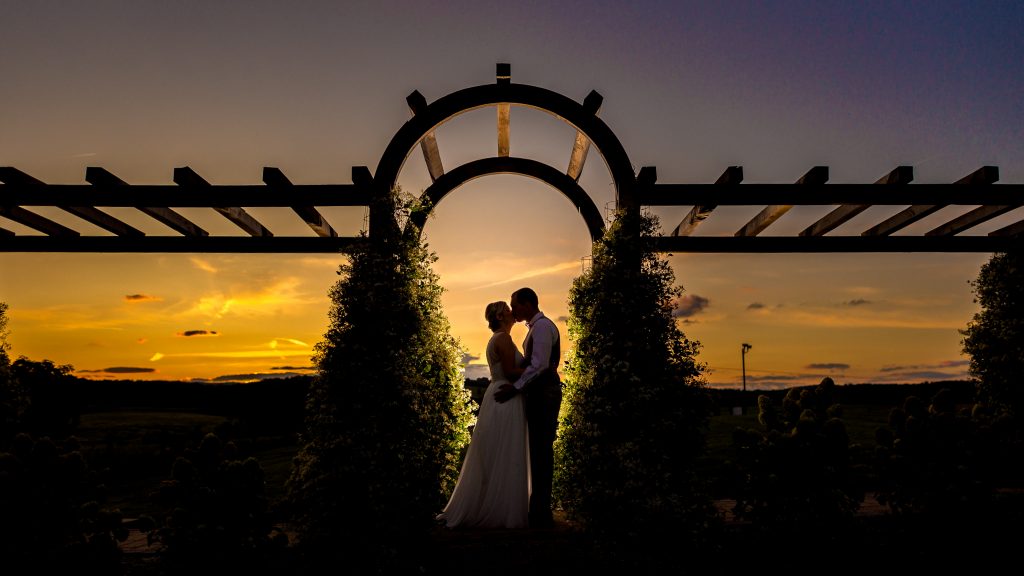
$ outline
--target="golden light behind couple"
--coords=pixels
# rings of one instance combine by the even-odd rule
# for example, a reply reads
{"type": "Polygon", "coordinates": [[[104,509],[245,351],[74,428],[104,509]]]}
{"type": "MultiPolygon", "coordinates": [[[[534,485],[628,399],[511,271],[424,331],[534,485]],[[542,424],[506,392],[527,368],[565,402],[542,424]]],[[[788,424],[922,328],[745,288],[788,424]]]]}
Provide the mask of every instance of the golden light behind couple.
{"type": "Polygon", "coordinates": [[[490,383],[482,399],[475,428],[456,486],[444,510],[438,517],[450,528],[541,528],[552,526],[551,489],[553,470],[553,448],[562,394],[557,370],[560,360],[560,336],[557,326],[539,309],[539,298],[532,289],[524,287],[513,292],[508,302],[492,302],[485,307],[484,318],[492,332],[485,354],[489,370],[490,383]],[[520,350],[510,336],[511,329],[519,320],[527,323],[528,331],[520,350]]]}

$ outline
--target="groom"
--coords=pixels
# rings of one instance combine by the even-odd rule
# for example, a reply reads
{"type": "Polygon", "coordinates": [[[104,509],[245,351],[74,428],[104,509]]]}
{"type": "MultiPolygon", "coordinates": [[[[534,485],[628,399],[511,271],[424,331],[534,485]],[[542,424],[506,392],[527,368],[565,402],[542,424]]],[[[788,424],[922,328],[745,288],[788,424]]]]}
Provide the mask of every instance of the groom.
{"type": "Polygon", "coordinates": [[[532,490],[529,507],[529,523],[531,527],[550,527],[553,523],[551,504],[552,481],[554,464],[553,445],[555,439],[562,394],[557,368],[560,360],[560,334],[554,323],[539,310],[537,294],[531,288],[521,288],[511,295],[510,306],[515,322],[527,321],[528,331],[524,344],[524,372],[515,383],[502,385],[495,395],[496,401],[503,402],[520,393],[524,394],[525,408],[529,432],[529,442],[532,490]]]}

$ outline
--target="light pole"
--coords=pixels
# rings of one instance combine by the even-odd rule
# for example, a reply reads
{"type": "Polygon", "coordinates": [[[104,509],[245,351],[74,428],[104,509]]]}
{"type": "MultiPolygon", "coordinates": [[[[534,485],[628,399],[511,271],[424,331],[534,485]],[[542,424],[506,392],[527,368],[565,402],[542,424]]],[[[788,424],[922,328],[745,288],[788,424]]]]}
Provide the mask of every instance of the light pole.
{"type": "Polygon", "coordinates": [[[743,388],[743,392],[746,392],[745,362],[745,355],[752,347],[749,343],[742,343],[741,354],[742,376],[743,388]]]}

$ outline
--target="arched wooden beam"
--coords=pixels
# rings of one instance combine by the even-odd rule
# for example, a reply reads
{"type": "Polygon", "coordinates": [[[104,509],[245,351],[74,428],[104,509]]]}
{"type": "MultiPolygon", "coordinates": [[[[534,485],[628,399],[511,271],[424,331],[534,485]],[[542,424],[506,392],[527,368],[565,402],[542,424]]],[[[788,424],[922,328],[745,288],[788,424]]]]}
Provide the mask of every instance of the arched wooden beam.
{"type": "Polygon", "coordinates": [[[592,241],[597,241],[604,233],[604,223],[599,210],[592,200],[576,181],[564,173],[548,165],[534,160],[514,157],[491,157],[470,162],[446,173],[423,192],[427,199],[428,210],[414,213],[410,222],[422,230],[430,211],[450,192],[474,179],[493,174],[514,174],[530,177],[543,182],[562,192],[578,209],[588,228],[592,241]]]}
{"type": "Polygon", "coordinates": [[[389,143],[378,164],[373,179],[378,194],[386,193],[395,186],[405,161],[421,139],[445,122],[460,114],[484,107],[507,103],[532,107],[551,114],[565,121],[587,137],[601,154],[612,176],[616,191],[616,201],[619,208],[639,210],[635,179],[631,161],[620,141],[604,122],[581,104],[561,94],[531,85],[497,83],[463,89],[438,99],[416,114],[401,127],[389,143]]]}

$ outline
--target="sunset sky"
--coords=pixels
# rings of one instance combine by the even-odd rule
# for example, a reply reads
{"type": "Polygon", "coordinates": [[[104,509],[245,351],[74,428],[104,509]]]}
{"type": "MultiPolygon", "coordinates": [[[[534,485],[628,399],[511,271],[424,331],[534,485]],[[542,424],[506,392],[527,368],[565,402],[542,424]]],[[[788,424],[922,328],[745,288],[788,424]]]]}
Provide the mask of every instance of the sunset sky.
{"type": "MultiPolygon", "coordinates": [[[[537,85],[581,101],[593,89],[605,98],[599,115],[621,140],[635,167],[656,166],[661,183],[712,183],[730,164],[743,166],[746,183],[792,183],[814,165],[830,166],[830,183],[873,182],[900,164],[914,166],[916,183],[950,183],[986,164],[1000,167],[1001,183],[1024,183],[1024,5],[1019,2],[293,2],[31,2],[0,0],[0,166],[12,166],[49,183],[83,183],[86,166],[102,166],[132,184],[170,184],[174,167],[189,166],[214,184],[260,184],[263,166],[279,167],[294,183],[349,183],[352,165],[374,169],[390,138],[410,116],[404,97],[418,89],[429,102],[464,87],[494,82],[495,63],[511,62],[513,82],[537,85]]],[[[72,364],[81,377],[154,379],[235,379],[309,372],[311,351],[326,330],[329,291],[341,255],[138,254],[0,254],[0,300],[9,304],[11,355],[72,364]]],[[[746,358],[748,386],[768,388],[810,383],[830,374],[838,382],[915,382],[966,376],[959,333],[977,309],[969,286],[988,254],[675,254],[669,258],[686,295],[677,312],[684,333],[703,344],[700,357],[714,386],[739,385],[742,342],[753,345],[746,358]]],[[[445,289],[445,310],[467,354],[469,377],[483,375],[484,307],[526,284],[536,289],[548,316],[565,318],[568,288],[591,249],[586,227],[569,200],[544,185],[523,177],[491,176],[459,188],[440,204],[424,230],[445,289]]],[[[566,169],[575,131],[560,120],[530,108],[512,107],[511,153],[566,169]]],[[[461,115],[436,131],[445,170],[497,153],[494,107],[461,115]]],[[[579,182],[602,209],[615,200],[609,172],[593,150],[579,182]]],[[[697,234],[731,235],[764,206],[719,207],[697,234]]],[[[313,235],[287,208],[248,210],[277,235],[313,235]]],[[[831,210],[831,206],[792,209],[764,234],[794,234],[831,210]]],[[[179,210],[212,234],[245,234],[211,209],[179,210]]],[[[342,234],[356,234],[364,223],[362,208],[324,208],[323,213],[342,234]]],[[[420,152],[413,150],[400,179],[404,188],[417,193],[430,183],[420,152]]],[[[903,207],[873,207],[834,232],[855,235],[903,207]]],[[[128,208],[106,210],[150,234],[175,234],[147,216],[128,208]]],[[[972,207],[948,207],[899,233],[920,234],[972,207]]],[[[85,234],[109,234],[56,208],[36,211],[85,234]]],[[[1024,218],[1022,208],[968,231],[980,235],[1024,218]]],[[[690,207],[655,209],[666,232],[675,226],[690,207]]],[[[0,227],[23,235],[36,232],[0,216],[0,227]]]]}

